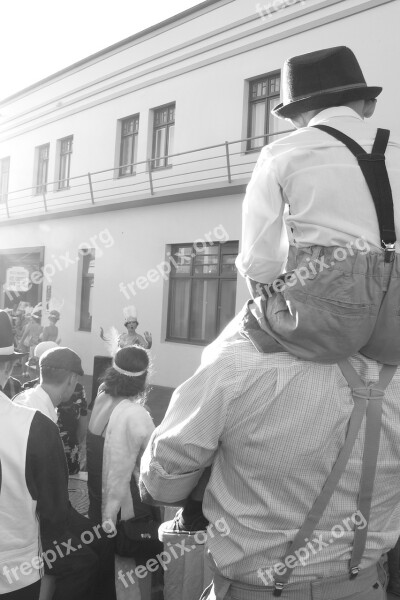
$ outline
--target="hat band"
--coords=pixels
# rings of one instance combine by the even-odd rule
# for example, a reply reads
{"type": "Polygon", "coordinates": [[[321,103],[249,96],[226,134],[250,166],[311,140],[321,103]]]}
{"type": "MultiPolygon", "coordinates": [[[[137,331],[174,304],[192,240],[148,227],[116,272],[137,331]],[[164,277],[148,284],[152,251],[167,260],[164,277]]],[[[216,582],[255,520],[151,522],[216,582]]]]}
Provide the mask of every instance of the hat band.
{"type": "Polygon", "coordinates": [[[0,356],[3,356],[10,355],[14,354],[14,345],[11,345],[11,346],[0,348],[0,356]]]}
{"type": "Polygon", "coordinates": [[[300,96],[292,97],[287,101],[292,102],[301,100],[320,95],[327,93],[345,91],[350,89],[363,88],[368,87],[366,83],[354,83],[356,84],[351,84],[344,86],[338,86],[321,90],[320,91],[312,92],[304,96],[300,96]]]}
{"type": "Polygon", "coordinates": [[[139,372],[135,372],[127,371],[122,369],[116,365],[115,361],[113,361],[112,366],[118,373],[125,375],[129,377],[136,377],[144,374],[147,370],[147,368],[139,372]]]}

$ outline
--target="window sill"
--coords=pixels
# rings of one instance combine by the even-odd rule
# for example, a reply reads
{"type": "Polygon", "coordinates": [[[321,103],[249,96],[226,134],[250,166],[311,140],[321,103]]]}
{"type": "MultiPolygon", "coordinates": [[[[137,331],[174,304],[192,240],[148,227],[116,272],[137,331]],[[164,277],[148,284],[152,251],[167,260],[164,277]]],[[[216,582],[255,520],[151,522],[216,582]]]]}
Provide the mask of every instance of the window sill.
{"type": "Polygon", "coordinates": [[[210,341],[200,341],[184,340],[177,338],[165,338],[164,342],[182,344],[194,346],[204,347],[213,342],[210,341]]]}
{"type": "Polygon", "coordinates": [[[152,172],[165,170],[170,169],[174,166],[171,164],[168,165],[159,167],[151,167],[151,170],[152,172]]]}
{"type": "Polygon", "coordinates": [[[120,179],[124,179],[129,177],[136,176],[136,172],[132,172],[134,173],[120,174],[118,174],[115,178],[116,180],[120,179]]]}

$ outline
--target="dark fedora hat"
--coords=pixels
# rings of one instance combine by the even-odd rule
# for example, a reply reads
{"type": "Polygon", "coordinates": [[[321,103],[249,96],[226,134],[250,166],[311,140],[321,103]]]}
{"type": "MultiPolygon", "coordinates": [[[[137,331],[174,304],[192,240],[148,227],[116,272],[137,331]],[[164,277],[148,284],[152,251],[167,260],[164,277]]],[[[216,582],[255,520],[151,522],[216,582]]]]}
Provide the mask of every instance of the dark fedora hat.
{"type": "Polygon", "coordinates": [[[344,104],[356,100],[367,100],[376,98],[382,91],[381,87],[368,87],[359,64],[353,52],[345,46],[339,46],[292,57],[285,61],[282,72],[282,102],[272,110],[273,115],[283,118],[290,118],[301,112],[344,104]]]}
{"type": "Polygon", "coordinates": [[[0,309],[0,362],[3,362],[19,358],[25,355],[23,353],[15,352],[14,347],[14,339],[11,322],[9,317],[6,311],[0,309]]]}

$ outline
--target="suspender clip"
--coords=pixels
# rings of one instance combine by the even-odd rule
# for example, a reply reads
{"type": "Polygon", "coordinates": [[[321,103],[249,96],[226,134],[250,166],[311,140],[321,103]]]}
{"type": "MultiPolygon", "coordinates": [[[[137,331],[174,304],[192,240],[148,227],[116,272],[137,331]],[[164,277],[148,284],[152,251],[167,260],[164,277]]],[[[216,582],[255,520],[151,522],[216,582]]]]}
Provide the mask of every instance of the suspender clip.
{"type": "Polygon", "coordinates": [[[282,593],[284,586],[284,584],[280,582],[275,582],[274,585],[274,591],[273,593],[274,597],[280,597],[282,593]]]}
{"type": "Polygon", "coordinates": [[[384,261],[385,263],[389,263],[393,261],[394,257],[395,247],[395,243],[385,244],[383,241],[384,247],[384,261]]]}
{"type": "Polygon", "coordinates": [[[354,579],[358,574],[360,569],[358,568],[360,567],[352,567],[350,571],[350,579],[354,579]]]}

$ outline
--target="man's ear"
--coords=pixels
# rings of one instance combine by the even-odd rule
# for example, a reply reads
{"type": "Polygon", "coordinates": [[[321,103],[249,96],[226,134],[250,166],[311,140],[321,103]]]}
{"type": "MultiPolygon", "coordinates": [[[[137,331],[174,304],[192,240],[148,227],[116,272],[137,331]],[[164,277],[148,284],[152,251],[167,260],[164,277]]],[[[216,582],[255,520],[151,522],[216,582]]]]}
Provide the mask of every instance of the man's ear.
{"type": "Polygon", "coordinates": [[[373,114],[375,110],[377,101],[376,102],[376,98],[371,100],[366,100],[364,106],[363,112],[364,118],[370,118],[373,114]]]}

